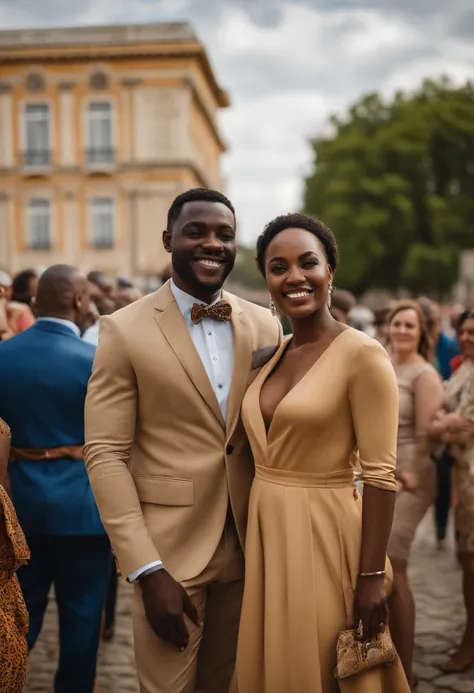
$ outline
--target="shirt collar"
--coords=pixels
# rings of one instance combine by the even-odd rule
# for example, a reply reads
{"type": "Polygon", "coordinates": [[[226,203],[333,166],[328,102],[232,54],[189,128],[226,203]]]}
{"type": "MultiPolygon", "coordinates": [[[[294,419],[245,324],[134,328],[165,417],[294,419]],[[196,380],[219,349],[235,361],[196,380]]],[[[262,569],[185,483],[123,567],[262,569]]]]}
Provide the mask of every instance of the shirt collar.
{"type": "Polygon", "coordinates": [[[69,328],[77,337],[81,337],[81,333],[79,327],[73,322],[69,320],[51,317],[43,317],[37,319],[37,322],[50,322],[62,325],[69,328]]]}
{"type": "MultiPolygon", "coordinates": [[[[195,303],[203,305],[206,305],[204,301],[195,298],[178,288],[171,278],[170,283],[170,288],[174,298],[177,304],[179,309],[183,316],[191,312],[192,308],[195,303]]],[[[213,305],[221,300],[221,295],[219,295],[211,305],[213,305]]]]}

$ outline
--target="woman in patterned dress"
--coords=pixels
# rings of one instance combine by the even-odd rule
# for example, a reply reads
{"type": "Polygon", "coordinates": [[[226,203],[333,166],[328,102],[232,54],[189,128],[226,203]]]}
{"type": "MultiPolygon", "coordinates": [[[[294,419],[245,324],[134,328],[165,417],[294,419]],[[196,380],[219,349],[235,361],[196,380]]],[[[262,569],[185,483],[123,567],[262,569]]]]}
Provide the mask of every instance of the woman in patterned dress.
{"type": "Polygon", "coordinates": [[[19,524],[12,504],[4,488],[6,482],[10,445],[10,430],[4,421],[0,418],[0,690],[4,693],[20,693],[26,681],[27,653],[26,634],[28,629],[28,615],[15,571],[29,559],[29,552],[24,535],[19,524]]]}
{"type": "Polygon", "coordinates": [[[455,479],[457,499],[455,518],[458,558],[463,572],[463,588],[467,619],[464,635],[459,648],[443,668],[447,672],[460,672],[474,664],[474,310],[464,312],[460,317],[458,325],[458,337],[462,353],[462,363],[447,383],[444,399],[444,407],[432,425],[430,432],[433,438],[449,446],[449,450],[455,462],[455,479]]]}

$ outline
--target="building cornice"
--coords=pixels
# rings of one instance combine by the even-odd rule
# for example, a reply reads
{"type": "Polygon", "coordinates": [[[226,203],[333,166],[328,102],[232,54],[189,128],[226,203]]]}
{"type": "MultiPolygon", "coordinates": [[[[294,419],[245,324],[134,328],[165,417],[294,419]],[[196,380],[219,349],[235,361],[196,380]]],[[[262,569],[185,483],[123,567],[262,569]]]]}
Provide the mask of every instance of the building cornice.
{"type": "Polygon", "coordinates": [[[100,176],[103,181],[110,181],[119,182],[123,173],[138,173],[151,170],[158,172],[163,170],[184,169],[192,172],[201,186],[209,187],[211,182],[206,173],[196,162],[184,159],[167,160],[140,162],[133,161],[119,164],[109,172],[96,173],[81,166],[68,167],[54,166],[43,172],[29,172],[17,166],[8,168],[0,167],[0,179],[15,177],[21,179],[34,177],[40,184],[54,179],[58,176],[62,177],[66,174],[80,177],[81,180],[86,182],[90,179],[100,176]]]}
{"type": "Polygon", "coordinates": [[[145,58],[168,58],[172,57],[191,58],[198,60],[211,88],[218,105],[222,108],[230,105],[229,95],[218,83],[204,47],[195,37],[189,25],[185,24],[168,25],[164,24],[147,27],[136,26],[120,27],[97,27],[68,29],[0,31],[0,63],[7,64],[43,63],[60,62],[134,59],[145,58]],[[170,27],[178,27],[180,31],[169,30],[170,27]]]}

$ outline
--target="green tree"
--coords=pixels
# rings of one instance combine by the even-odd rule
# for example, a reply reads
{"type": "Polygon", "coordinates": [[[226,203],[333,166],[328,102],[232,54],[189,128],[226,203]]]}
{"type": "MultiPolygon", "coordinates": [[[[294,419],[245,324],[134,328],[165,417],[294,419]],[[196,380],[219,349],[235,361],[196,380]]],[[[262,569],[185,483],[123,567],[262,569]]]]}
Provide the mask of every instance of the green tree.
{"type": "Polygon", "coordinates": [[[428,292],[434,295],[445,295],[457,278],[459,252],[474,245],[474,85],[469,83],[461,87],[454,87],[447,78],[427,82],[414,94],[397,93],[389,103],[376,94],[367,95],[352,107],[344,119],[332,118],[332,135],[314,139],[314,171],[305,181],[304,210],[319,217],[334,231],[340,247],[341,261],[336,283],[358,293],[374,287],[391,289],[404,286],[415,292],[428,292]]]}
{"type": "Polygon", "coordinates": [[[238,247],[236,262],[232,272],[231,279],[234,284],[258,291],[266,289],[266,284],[257,267],[256,258],[256,252],[254,247],[242,245],[238,247]]]}

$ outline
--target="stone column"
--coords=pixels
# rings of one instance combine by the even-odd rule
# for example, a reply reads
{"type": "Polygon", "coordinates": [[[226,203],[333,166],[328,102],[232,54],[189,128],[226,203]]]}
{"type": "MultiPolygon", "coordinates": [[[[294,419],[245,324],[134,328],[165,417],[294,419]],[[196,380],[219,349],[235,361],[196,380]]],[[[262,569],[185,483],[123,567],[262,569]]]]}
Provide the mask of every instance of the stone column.
{"type": "Polygon", "coordinates": [[[14,166],[13,137],[13,101],[11,91],[11,86],[2,82],[0,85],[0,169],[10,168],[14,166]]]}
{"type": "Polygon", "coordinates": [[[0,268],[8,271],[12,271],[11,267],[12,259],[12,240],[11,236],[12,232],[11,217],[11,207],[12,203],[8,194],[0,192],[0,268]]]}
{"type": "Polygon", "coordinates": [[[142,81],[138,79],[124,79],[122,82],[122,91],[120,99],[120,107],[118,115],[120,119],[119,128],[120,128],[122,149],[121,156],[119,163],[130,164],[135,160],[134,121],[135,116],[134,109],[134,93],[135,89],[142,81]]]}
{"type": "Polygon", "coordinates": [[[76,163],[75,158],[74,120],[75,116],[74,107],[74,96],[73,89],[75,84],[66,82],[60,84],[60,97],[59,101],[60,119],[60,149],[59,162],[61,166],[68,167],[73,167],[76,163]]]}
{"type": "Polygon", "coordinates": [[[62,201],[63,223],[63,252],[66,263],[76,266],[80,266],[81,262],[80,253],[80,246],[78,236],[78,204],[74,192],[70,190],[64,192],[62,201]]]}

